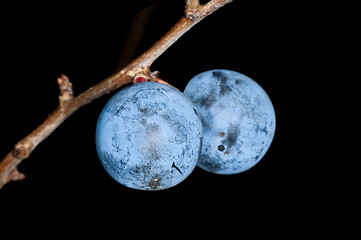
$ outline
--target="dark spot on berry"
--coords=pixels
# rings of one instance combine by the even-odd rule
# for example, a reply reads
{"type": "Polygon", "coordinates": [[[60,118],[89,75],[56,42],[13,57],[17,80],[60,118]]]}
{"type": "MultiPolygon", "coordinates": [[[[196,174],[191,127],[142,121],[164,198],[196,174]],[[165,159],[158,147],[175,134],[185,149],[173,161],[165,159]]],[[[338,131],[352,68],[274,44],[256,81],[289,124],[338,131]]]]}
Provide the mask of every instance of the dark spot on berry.
{"type": "Polygon", "coordinates": [[[175,168],[182,176],[183,174],[179,167],[176,166],[174,162],[172,164],[172,168],[175,168]]]}
{"type": "Polygon", "coordinates": [[[227,138],[227,140],[229,144],[229,147],[233,146],[237,140],[237,139],[239,135],[240,131],[238,127],[239,126],[233,125],[228,129],[227,138]]]}
{"type": "Polygon", "coordinates": [[[198,116],[199,116],[196,109],[193,107],[194,113],[198,116]]]}
{"type": "Polygon", "coordinates": [[[220,71],[213,71],[212,73],[213,77],[217,79],[219,82],[220,90],[219,95],[220,93],[220,96],[226,95],[232,89],[228,86],[227,82],[228,78],[227,75],[220,71]]]}
{"type": "Polygon", "coordinates": [[[226,81],[227,80],[227,76],[221,71],[213,71],[212,74],[212,76],[218,80],[222,81],[226,81]]]}
{"type": "Polygon", "coordinates": [[[142,114],[147,115],[148,115],[148,108],[146,107],[139,107],[138,105],[139,109],[139,110],[142,114]]]}
{"type": "Polygon", "coordinates": [[[235,82],[236,86],[237,85],[241,84],[245,81],[241,79],[237,79],[235,82]]]}
{"type": "Polygon", "coordinates": [[[224,151],[225,147],[223,145],[219,145],[218,148],[219,151],[224,151]]]}
{"type": "Polygon", "coordinates": [[[198,105],[202,106],[207,109],[208,109],[216,102],[218,101],[213,93],[213,92],[208,95],[206,95],[199,99],[196,103],[196,105],[198,105]]]}
{"type": "Polygon", "coordinates": [[[255,130],[256,130],[257,133],[265,133],[263,134],[268,135],[269,131],[267,127],[268,126],[266,126],[262,128],[258,125],[257,125],[255,130]]]}
{"type": "Polygon", "coordinates": [[[228,148],[231,148],[236,142],[240,132],[240,130],[237,125],[231,125],[227,130],[227,132],[226,139],[221,141],[223,144],[228,146],[228,148]]]}

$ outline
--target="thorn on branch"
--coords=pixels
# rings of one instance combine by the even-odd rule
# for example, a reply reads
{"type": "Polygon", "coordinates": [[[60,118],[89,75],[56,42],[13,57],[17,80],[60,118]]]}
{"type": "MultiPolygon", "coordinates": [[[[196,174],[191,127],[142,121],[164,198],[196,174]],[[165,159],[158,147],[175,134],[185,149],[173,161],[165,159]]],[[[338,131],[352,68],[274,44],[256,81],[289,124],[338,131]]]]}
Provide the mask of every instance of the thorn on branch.
{"type": "Polygon", "coordinates": [[[58,84],[60,91],[59,100],[61,105],[65,102],[70,100],[74,98],[72,84],[69,79],[65,74],[61,74],[61,77],[57,79],[58,84]]]}

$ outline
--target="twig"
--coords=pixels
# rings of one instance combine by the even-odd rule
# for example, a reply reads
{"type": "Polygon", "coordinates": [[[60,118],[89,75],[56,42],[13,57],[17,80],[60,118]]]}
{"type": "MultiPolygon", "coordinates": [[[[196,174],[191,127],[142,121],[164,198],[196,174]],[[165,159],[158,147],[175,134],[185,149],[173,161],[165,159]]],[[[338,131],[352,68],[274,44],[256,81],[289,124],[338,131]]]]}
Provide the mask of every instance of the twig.
{"type": "Polygon", "coordinates": [[[0,189],[7,183],[12,180],[21,180],[25,178],[25,175],[19,172],[17,168],[18,164],[23,160],[29,157],[33,150],[45,139],[65,120],[81,107],[89,103],[103,95],[108,93],[132,81],[135,75],[141,73],[151,77],[152,75],[149,68],[156,59],[183,35],[187,31],[201,20],[226,4],[233,0],[213,0],[204,5],[200,5],[198,0],[186,0],[185,17],[182,17],[175,26],[148,50],[119,72],[111,76],[77,96],[73,96],[72,84],[64,74],[58,79],[58,83],[60,91],[59,101],[60,103],[58,107],[43,123],[27,136],[20,141],[15,145],[14,149],[10,151],[0,163],[0,189]]]}
{"type": "Polygon", "coordinates": [[[199,2],[199,0],[186,0],[186,4],[185,15],[190,19],[194,20],[198,20],[203,18],[209,15],[218,9],[229,3],[233,1],[234,0],[215,0],[211,1],[206,4],[202,5],[199,2]]]}

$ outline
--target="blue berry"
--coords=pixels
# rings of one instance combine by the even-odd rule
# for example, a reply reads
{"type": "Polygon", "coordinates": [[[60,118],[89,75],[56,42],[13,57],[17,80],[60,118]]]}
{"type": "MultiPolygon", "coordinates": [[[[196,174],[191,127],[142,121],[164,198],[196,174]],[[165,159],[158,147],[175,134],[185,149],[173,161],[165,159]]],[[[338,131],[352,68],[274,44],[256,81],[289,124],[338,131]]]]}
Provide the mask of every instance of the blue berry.
{"type": "Polygon", "coordinates": [[[204,130],[203,143],[200,158],[198,162],[198,166],[207,171],[220,174],[233,174],[242,172],[248,170],[260,161],[267,151],[272,142],[275,130],[275,113],[271,101],[265,91],[254,81],[250,78],[240,73],[227,70],[211,70],[199,74],[192,79],[186,87],[184,93],[196,105],[202,121],[204,130]]]}
{"type": "Polygon", "coordinates": [[[98,120],[96,132],[96,144],[99,158],[105,169],[116,181],[130,188],[146,190],[160,190],[174,186],[184,180],[195,168],[200,152],[203,131],[201,121],[195,108],[191,101],[180,92],[174,88],[163,84],[150,82],[136,84],[122,90],[113,96],[105,106],[98,120]]]}

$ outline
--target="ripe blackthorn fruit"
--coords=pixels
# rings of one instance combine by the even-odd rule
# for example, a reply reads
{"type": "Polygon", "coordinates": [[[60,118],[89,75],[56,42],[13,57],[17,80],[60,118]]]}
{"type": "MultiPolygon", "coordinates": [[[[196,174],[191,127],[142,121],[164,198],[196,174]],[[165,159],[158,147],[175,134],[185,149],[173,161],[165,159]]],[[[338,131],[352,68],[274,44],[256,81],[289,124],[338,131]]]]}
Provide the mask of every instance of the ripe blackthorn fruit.
{"type": "Polygon", "coordinates": [[[233,174],[242,172],[248,170],[260,161],[267,151],[271,144],[275,131],[275,114],[273,106],[270,99],[264,90],[254,81],[250,78],[240,73],[227,70],[211,70],[196,75],[187,85],[184,93],[196,106],[202,120],[204,129],[203,142],[200,158],[197,165],[207,171],[220,174],[233,174]]]}
{"type": "Polygon", "coordinates": [[[122,90],[113,96],[105,106],[98,120],[96,131],[96,144],[99,158],[105,169],[116,181],[130,188],[146,190],[159,190],[172,187],[184,180],[192,171],[195,167],[200,154],[201,142],[203,132],[201,120],[192,102],[176,89],[170,86],[153,82],[145,82],[133,85],[122,90]]]}

